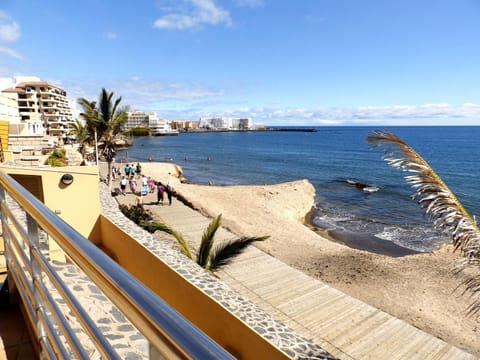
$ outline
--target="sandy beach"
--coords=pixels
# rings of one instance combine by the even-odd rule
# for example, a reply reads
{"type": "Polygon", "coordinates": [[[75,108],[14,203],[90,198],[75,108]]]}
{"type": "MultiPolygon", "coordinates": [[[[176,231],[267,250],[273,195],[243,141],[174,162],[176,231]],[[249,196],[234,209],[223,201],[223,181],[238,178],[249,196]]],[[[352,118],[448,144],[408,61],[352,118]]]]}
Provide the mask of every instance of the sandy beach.
{"type": "MultiPolygon", "coordinates": [[[[459,254],[452,253],[452,246],[446,246],[433,253],[413,254],[400,256],[396,250],[391,250],[398,256],[390,256],[353,248],[340,243],[341,233],[334,242],[325,232],[307,226],[309,214],[315,203],[315,189],[307,179],[275,185],[255,186],[206,186],[181,183],[179,179],[184,175],[179,167],[172,163],[142,163],[143,173],[165,183],[171,172],[174,183],[174,189],[178,196],[203,214],[213,217],[221,213],[223,218],[222,225],[239,236],[270,235],[270,239],[255,246],[280,260],[346,293],[378,308],[454,345],[480,357],[480,330],[477,317],[468,317],[466,313],[470,300],[468,296],[462,296],[463,289],[459,286],[466,274],[457,275],[452,272],[459,254]]],[[[370,244],[366,247],[378,246],[382,244],[370,244]]],[[[123,174],[123,164],[118,164],[120,168],[123,174]]]]}

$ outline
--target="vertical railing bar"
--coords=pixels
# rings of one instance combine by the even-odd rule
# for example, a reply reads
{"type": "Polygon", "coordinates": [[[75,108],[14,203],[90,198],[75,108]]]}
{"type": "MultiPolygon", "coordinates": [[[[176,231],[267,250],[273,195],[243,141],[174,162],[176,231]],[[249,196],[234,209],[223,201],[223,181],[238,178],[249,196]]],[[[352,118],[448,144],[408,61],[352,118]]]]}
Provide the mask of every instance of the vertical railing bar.
{"type": "Polygon", "coordinates": [[[83,348],[81,343],[71,327],[66,320],[64,316],[61,316],[62,312],[58,306],[56,301],[51,295],[44,283],[37,282],[38,290],[42,296],[46,305],[49,309],[55,319],[56,324],[63,330],[62,334],[63,333],[70,346],[72,350],[78,357],[88,359],[88,355],[83,348]]]}
{"type": "MultiPolygon", "coordinates": [[[[45,342],[51,345],[55,354],[60,353],[62,359],[67,359],[71,358],[71,353],[68,352],[56,333],[55,329],[47,315],[43,309],[39,314],[40,320],[45,326],[46,331],[45,342]]],[[[86,354],[80,358],[84,359],[88,359],[88,355],[87,357],[86,354]]],[[[55,357],[58,358],[58,356],[55,357]]]]}
{"type": "MultiPolygon", "coordinates": [[[[49,359],[53,359],[57,360],[58,359],[57,354],[50,343],[47,338],[41,338],[39,342],[39,346],[45,350],[43,351],[46,351],[48,358],[49,359]]],[[[64,359],[68,359],[70,357],[68,356],[66,357],[64,357],[64,359]]]]}
{"type": "Polygon", "coordinates": [[[58,274],[46,260],[38,248],[37,251],[32,252],[32,256],[35,257],[39,264],[44,270],[49,279],[53,284],[55,288],[60,294],[71,310],[72,310],[84,329],[92,339],[95,344],[99,346],[98,350],[105,356],[109,358],[119,358],[117,353],[113,348],[109,342],[104,340],[104,335],[98,328],[89,315],[84,311],[83,307],[75,298],[75,297],[68,288],[58,274]]]}
{"type": "Polygon", "coordinates": [[[40,344],[44,350],[45,351],[46,351],[48,355],[48,359],[57,359],[54,351],[51,346],[46,339],[41,339],[41,343],[40,344]]]}

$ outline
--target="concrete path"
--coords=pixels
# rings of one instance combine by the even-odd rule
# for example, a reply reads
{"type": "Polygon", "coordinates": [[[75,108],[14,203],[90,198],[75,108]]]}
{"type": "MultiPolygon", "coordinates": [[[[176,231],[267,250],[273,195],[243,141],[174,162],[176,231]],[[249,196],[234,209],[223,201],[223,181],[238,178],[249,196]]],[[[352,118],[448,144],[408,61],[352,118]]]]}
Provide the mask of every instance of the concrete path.
{"type": "MultiPolygon", "coordinates": [[[[347,295],[317,280],[310,277],[263,252],[255,247],[250,247],[223,270],[218,272],[219,277],[233,289],[260,307],[274,318],[284,322],[298,333],[312,340],[331,354],[343,359],[475,359],[477,358],[380,310],[347,295]]],[[[149,194],[144,199],[145,208],[150,210],[175,230],[181,233],[193,249],[197,248],[203,232],[212,220],[174,199],[172,205],[156,205],[156,194],[149,194]]],[[[231,239],[237,236],[222,228],[217,233],[216,242],[231,239]]],[[[135,195],[117,196],[120,203],[133,204],[135,195]]]]}

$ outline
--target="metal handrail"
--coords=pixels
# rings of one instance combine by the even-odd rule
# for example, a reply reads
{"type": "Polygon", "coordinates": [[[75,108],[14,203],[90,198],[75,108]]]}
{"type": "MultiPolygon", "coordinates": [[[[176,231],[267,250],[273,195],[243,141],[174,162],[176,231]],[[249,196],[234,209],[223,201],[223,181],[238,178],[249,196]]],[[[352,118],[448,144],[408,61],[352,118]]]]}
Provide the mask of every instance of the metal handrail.
{"type": "MultiPolygon", "coordinates": [[[[7,174],[0,170],[0,209],[4,231],[4,238],[12,235],[12,231],[8,229],[8,212],[2,211],[6,206],[5,192],[9,194],[25,212],[28,218],[55,240],[68,257],[79,267],[148,340],[150,344],[159,354],[167,358],[196,359],[234,359],[231,355],[212,340],[106,255],[93,244],[61,219],[7,174]]],[[[60,287],[58,292],[66,297],[65,302],[73,307],[79,321],[99,351],[109,355],[110,351],[104,348],[105,338],[97,338],[100,336],[86,311],[80,305],[77,309],[76,300],[58,276],[49,274],[54,268],[47,266],[38,245],[38,239],[27,239],[30,249],[29,260],[51,279],[60,287]]],[[[43,329],[41,337],[52,335],[51,329],[43,329]]],[[[25,296],[39,301],[46,296],[37,295],[25,296]]],[[[33,289],[43,288],[29,285],[30,289],[22,289],[21,293],[33,289]]],[[[38,274],[31,274],[32,281],[38,281],[38,274]]],[[[9,254],[6,245],[7,264],[13,254],[9,254]]],[[[21,233],[30,235],[30,231],[16,231],[21,233]]],[[[50,348],[45,350],[47,356],[51,352],[50,348]]],[[[50,307],[50,311],[54,311],[55,307],[50,307]]],[[[41,344],[46,341],[41,339],[41,344]]]]}

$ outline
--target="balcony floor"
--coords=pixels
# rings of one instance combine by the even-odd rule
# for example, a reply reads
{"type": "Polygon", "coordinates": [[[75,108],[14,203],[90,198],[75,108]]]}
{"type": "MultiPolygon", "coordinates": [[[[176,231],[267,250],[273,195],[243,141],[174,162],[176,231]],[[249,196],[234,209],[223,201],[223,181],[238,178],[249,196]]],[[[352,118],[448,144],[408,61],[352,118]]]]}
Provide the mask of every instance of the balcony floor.
{"type": "MultiPolygon", "coordinates": [[[[32,346],[27,327],[20,309],[18,305],[11,305],[4,301],[3,296],[0,296],[0,360],[27,360],[39,358],[38,357],[32,346]]],[[[3,285],[6,275],[0,273],[0,288],[3,285]]]]}

